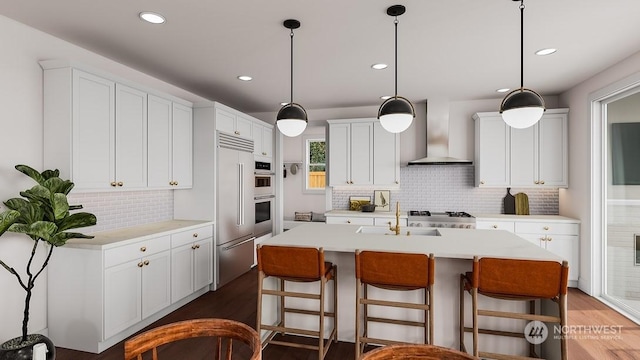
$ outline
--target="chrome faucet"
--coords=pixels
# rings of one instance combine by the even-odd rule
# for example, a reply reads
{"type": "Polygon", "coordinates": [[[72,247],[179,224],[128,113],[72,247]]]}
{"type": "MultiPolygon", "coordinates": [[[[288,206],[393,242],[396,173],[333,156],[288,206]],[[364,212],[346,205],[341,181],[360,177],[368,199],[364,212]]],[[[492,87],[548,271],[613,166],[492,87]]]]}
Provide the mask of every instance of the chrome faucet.
{"type": "Polygon", "coordinates": [[[396,221],[396,225],[394,226],[391,225],[391,222],[388,222],[389,226],[390,226],[389,229],[390,230],[395,232],[395,235],[399,235],[401,230],[400,229],[400,206],[398,201],[396,204],[396,215],[395,213],[396,221]]]}

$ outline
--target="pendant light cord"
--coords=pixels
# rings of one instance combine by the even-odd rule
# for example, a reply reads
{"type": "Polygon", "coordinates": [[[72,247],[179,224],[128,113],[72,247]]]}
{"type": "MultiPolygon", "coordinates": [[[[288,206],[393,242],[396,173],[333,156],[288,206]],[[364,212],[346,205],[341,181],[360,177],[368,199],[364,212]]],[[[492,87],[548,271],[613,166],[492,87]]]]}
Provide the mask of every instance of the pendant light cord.
{"type": "Polygon", "coordinates": [[[524,73],[523,66],[524,68],[524,52],[523,48],[524,38],[524,24],[523,26],[524,18],[524,11],[525,7],[524,4],[524,0],[521,0],[520,8],[521,16],[521,92],[524,87],[523,83],[524,73]]]}
{"type": "Polygon", "coordinates": [[[290,68],[291,74],[290,73],[291,84],[290,88],[291,90],[290,99],[290,104],[293,104],[293,60],[293,52],[294,40],[293,42],[294,34],[293,29],[291,29],[290,36],[291,43],[290,45],[291,55],[290,53],[291,63],[291,70],[290,68]]]}
{"type": "Polygon", "coordinates": [[[395,30],[395,67],[394,65],[395,71],[395,98],[397,98],[398,92],[398,20],[396,15],[394,22],[395,30]]]}

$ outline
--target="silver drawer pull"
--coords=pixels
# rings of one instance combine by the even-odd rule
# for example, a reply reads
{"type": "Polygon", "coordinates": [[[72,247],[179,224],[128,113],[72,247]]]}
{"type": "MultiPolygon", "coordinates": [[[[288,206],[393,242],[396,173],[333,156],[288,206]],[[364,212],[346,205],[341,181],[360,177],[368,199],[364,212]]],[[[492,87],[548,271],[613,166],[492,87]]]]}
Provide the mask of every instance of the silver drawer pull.
{"type": "Polygon", "coordinates": [[[194,233],[192,236],[195,238],[199,237],[198,236],[198,233],[194,233]]]}
{"type": "Polygon", "coordinates": [[[144,246],[142,246],[140,249],[141,252],[144,252],[148,249],[144,246]]]}

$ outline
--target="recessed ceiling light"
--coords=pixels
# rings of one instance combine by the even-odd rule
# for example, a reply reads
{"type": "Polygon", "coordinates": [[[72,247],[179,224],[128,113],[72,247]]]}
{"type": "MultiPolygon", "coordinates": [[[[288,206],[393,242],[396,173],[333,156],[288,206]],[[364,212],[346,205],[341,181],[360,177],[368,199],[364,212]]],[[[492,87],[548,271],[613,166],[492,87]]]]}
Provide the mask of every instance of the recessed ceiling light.
{"type": "Polygon", "coordinates": [[[251,81],[253,77],[245,75],[240,75],[242,76],[238,76],[237,78],[242,81],[251,81]]]}
{"type": "Polygon", "coordinates": [[[152,12],[142,12],[138,15],[141,19],[150,23],[157,24],[161,24],[165,22],[166,21],[165,17],[160,14],[152,12]]]}
{"type": "Polygon", "coordinates": [[[504,93],[509,91],[511,89],[509,88],[499,88],[501,89],[497,89],[496,92],[500,93],[504,93]]]}
{"type": "Polygon", "coordinates": [[[384,69],[388,67],[388,65],[383,63],[379,63],[371,65],[371,69],[372,68],[376,70],[380,70],[384,69]]]}
{"type": "Polygon", "coordinates": [[[535,52],[535,54],[540,56],[549,55],[554,53],[558,50],[554,48],[543,48],[545,49],[541,49],[535,52]]]}
{"type": "Polygon", "coordinates": [[[381,96],[380,99],[382,100],[386,100],[392,97],[393,96],[381,96]]]}

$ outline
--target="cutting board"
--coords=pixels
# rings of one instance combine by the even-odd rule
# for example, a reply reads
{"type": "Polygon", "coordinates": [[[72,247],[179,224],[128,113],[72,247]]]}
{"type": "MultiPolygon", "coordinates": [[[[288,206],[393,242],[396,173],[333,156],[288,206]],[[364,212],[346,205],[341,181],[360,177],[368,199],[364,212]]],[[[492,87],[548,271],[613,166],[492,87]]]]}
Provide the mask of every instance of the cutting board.
{"type": "Polygon", "coordinates": [[[515,206],[516,210],[515,214],[518,215],[529,215],[529,205],[528,196],[524,193],[519,193],[515,195],[515,206]]]}
{"type": "Polygon", "coordinates": [[[516,214],[515,198],[510,192],[510,188],[507,188],[507,193],[503,199],[504,214],[516,214]]]}

